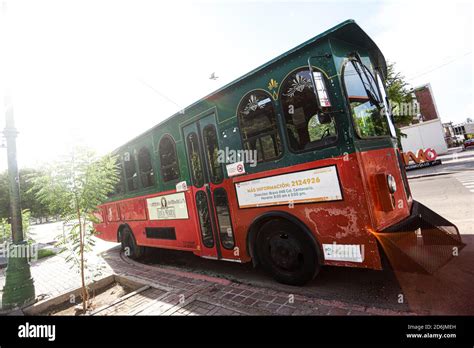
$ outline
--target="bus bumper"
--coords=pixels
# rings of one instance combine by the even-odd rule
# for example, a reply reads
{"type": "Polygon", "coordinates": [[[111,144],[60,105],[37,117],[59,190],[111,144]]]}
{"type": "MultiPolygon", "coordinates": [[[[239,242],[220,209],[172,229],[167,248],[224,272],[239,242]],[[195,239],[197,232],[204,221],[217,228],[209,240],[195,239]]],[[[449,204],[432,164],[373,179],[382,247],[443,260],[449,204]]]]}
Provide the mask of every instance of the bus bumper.
{"type": "Polygon", "coordinates": [[[458,228],[453,224],[417,201],[414,201],[412,207],[410,216],[404,220],[378,233],[377,236],[393,269],[403,271],[433,274],[453,258],[459,255],[459,251],[465,246],[461,239],[458,228]]]}

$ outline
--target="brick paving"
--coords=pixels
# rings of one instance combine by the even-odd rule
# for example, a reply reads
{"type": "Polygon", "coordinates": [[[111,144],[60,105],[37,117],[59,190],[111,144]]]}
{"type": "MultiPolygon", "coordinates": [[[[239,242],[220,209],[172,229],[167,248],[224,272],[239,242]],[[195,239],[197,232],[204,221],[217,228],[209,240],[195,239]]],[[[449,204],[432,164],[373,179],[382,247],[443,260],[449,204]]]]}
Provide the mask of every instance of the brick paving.
{"type": "MultiPolygon", "coordinates": [[[[337,301],[330,301],[284,292],[262,287],[257,287],[233,282],[229,280],[165,267],[140,264],[122,256],[116,247],[103,253],[94,260],[95,267],[100,270],[99,278],[113,274],[124,277],[151,287],[145,290],[117,302],[109,308],[103,308],[93,315],[221,315],[228,316],[239,315],[389,315],[412,314],[350,304],[337,301]]],[[[36,294],[40,296],[40,301],[46,301],[50,298],[75,289],[80,285],[79,275],[73,271],[61,256],[57,255],[32,264],[31,271],[35,282],[36,294]]],[[[0,286],[2,289],[5,278],[4,270],[0,270],[0,286]]]]}
{"type": "MultiPolygon", "coordinates": [[[[63,256],[60,254],[56,256],[43,259],[33,262],[30,269],[34,282],[36,296],[41,299],[45,299],[57,296],[81,286],[81,282],[79,274],[76,270],[71,268],[71,264],[66,262],[63,256]]],[[[97,272],[97,278],[101,278],[105,275],[111,274],[111,269],[98,257],[92,257],[90,261],[92,267],[100,268],[100,272],[97,272]]],[[[5,280],[5,268],[0,269],[0,295],[2,292],[5,280]]]]}

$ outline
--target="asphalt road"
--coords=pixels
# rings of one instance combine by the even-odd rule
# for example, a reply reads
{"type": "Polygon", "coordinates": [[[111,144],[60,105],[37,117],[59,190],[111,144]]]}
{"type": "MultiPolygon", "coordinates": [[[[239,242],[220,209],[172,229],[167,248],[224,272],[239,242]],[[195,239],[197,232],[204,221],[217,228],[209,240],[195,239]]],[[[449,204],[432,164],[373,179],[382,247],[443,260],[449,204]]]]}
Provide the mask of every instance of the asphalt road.
{"type": "Polygon", "coordinates": [[[457,225],[462,236],[463,241],[466,245],[459,255],[432,276],[397,272],[397,279],[413,311],[428,314],[453,314],[474,315],[474,188],[474,170],[457,173],[411,180],[412,191],[415,198],[450,221],[457,225]]]}

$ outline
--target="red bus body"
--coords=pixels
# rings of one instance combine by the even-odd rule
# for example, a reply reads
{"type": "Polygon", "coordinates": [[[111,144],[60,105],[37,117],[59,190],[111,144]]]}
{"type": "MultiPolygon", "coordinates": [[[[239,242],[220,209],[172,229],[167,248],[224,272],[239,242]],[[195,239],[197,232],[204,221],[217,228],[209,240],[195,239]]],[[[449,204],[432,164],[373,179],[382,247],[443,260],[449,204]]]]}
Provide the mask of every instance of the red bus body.
{"type": "MultiPolygon", "coordinates": [[[[346,143],[354,145],[354,151],[341,152],[337,155],[291,164],[292,156],[283,160],[276,159],[269,169],[252,172],[248,167],[246,174],[230,177],[226,175],[219,184],[209,182],[198,188],[187,179],[187,187],[184,191],[188,218],[159,220],[150,218],[149,199],[178,193],[177,189],[149,190],[145,193],[126,198],[112,200],[99,207],[100,222],[95,225],[101,239],[116,242],[120,241],[120,231],[125,225],[132,231],[137,245],[144,246],[189,251],[201,257],[239,262],[259,261],[254,246],[260,226],[274,218],[287,219],[311,235],[318,248],[319,260],[313,261],[326,265],[368,268],[378,270],[382,269],[380,244],[392,257],[397,252],[416,247],[416,239],[412,239],[418,229],[423,227],[421,222],[415,222],[414,209],[423,209],[424,214],[434,214],[412,199],[404,169],[394,140],[370,140],[352,139],[351,133],[340,134],[341,139],[346,138],[346,143]],[[250,207],[241,206],[236,191],[236,184],[292,173],[302,173],[303,184],[307,171],[315,168],[329,168],[336,172],[341,194],[340,199],[284,204],[274,203],[268,206],[250,207]],[[196,201],[196,192],[201,191],[213,193],[218,188],[224,188],[227,196],[234,246],[228,249],[219,244],[219,235],[217,232],[215,246],[210,248],[204,246],[196,201]],[[327,256],[332,245],[360,246],[363,258],[358,261],[338,260],[327,256]],[[146,229],[171,227],[175,234],[170,238],[148,238],[146,229]],[[391,193],[387,183],[387,175],[393,176],[397,190],[391,193]],[[398,231],[390,231],[391,227],[399,225],[398,231]],[[405,240],[401,241],[399,236],[406,234],[405,240]],[[402,222],[411,221],[409,226],[402,222]]],[[[219,103],[226,103],[225,93],[229,88],[205,98],[206,105],[215,108],[213,112],[220,126],[225,121],[220,121],[219,103]]],[[[351,22],[339,26],[332,31],[346,35],[347,28],[356,25],[351,22]]],[[[461,245],[460,238],[454,225],[446,223],[453,230],[453,245],[461,245]]],[[[220,220],[212,206],[208,212],[213,215],[214,224],[220,220]]],[[[441,230],[436,225],[432,229],[441,230]]],[[[298,186],[298,179],[293,183],[298,186]]],[[[336,93],[331,97],[336,98],[336,93]]]]}

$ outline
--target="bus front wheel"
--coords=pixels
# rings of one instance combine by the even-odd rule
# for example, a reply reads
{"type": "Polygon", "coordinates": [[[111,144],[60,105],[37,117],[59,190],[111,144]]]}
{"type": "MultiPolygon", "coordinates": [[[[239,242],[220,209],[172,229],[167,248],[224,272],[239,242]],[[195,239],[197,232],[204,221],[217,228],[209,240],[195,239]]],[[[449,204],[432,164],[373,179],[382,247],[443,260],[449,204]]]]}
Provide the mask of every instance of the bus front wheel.
{"type": "Polygon", "coordinates": [[[261,228],[257,236],[257,248],[258,256],[264,270],[271,274],[275,280],[282,283],[292,285],[303,285],[314,278],[320,270],[317,251],[313,241],[297,226],[288,220],[280,219],[267,221],[261,228]]]}
{"type": "Polygon", "coordinates": [[[120,234],[121,238],[121,246],[122,250],[126,256],[132,259],[138,259],[143,256],[145,247],[137,245],[136,241],[130,228],[127,226],[123,228],[120,234]]]}

